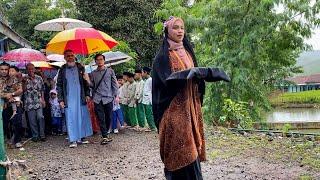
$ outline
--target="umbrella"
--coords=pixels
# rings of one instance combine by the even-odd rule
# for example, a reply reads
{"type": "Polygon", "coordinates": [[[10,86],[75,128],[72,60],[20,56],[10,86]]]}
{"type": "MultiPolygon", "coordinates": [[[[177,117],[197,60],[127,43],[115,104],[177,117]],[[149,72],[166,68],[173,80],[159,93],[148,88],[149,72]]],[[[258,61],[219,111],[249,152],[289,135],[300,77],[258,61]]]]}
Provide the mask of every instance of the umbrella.
{"type": "MultiPolygon", "coordinates": [[[[132,59],[133,59],[132,57],[122,52],[118,51],[114,52],[106,52],[102,54],[104,55],[106,60],[105,59],[105,63],[107,66],[111,66],[127,62],[131,60],[132,59]]],[[[88,65],[93,66],[97,65],[96,64],[95,61],[93,61],[88,65]]]]}
{"type": "Polygon", "coordinates": [[[208,82],[214,82],[223,80],[224,81],[229,82],[230,80],[229,76],[223,71],[217,68],[196,67],[195,67],[187,70],[175,72],[170,75],[166,80],[167,82],[172,83],[182,82],[186,80],[193,79],[197,79],[204,80],[208,82]]]}
{"type": "Polygon", "coordinates": [[[106,52],[102,54],[104,55],[106,60],[105,63],[108,64],[114,65],[126,62],[134,58],[132,58],[132,57],[122,52],[118,51],[114,52],[106,52]]]}
{"type": "Polygon", "coordinates": [[[5,61],[23,62],[26,63],[33,61],[45,61],[47,60],[46,56],[39,51],[33,49],[23,48],[19,48],[21,49],[16,49],[8,52],[4,55],[2,59],[5,61]]]}
{"type": "Polygon", "coordinates": [[[53,68],[48,62],[42,61],[37,61],[35,62],[31,62],[35,67],[42,68],[47,68],[48,69],[53,68]]]}
{"type": "MultiPolygon", "coordinates": [[[[48,62],[44,61],[36,61],[32,62],[32,61],[28,63],[32,63],[36,68],[47,69],[51,69],[53,68],[48,62]]],[[[22,62],[12,62],[8,64],[18,67],[20,69],[26,69],[26,63],[22,62]]]]}
{"type": "Polygon", "coordinates": [[[49,61],[56,62],[65,62],[64,56],[63,55],[55,54],[51,54],[47,56],[47,58],[49,61]]]}
{"type": "Polygon", "coordinates": [[[67,63],[65,62],[53,62],[49,63],[49,65],[59,67],[61,67],[65,64],[67,63]]]}
{"type": "Polygon", "coordinates": [[[54,19],[47,21],[43,22],[35,26],[34,30],[45,31],[62,31],[71,29],[76,28],[89,28],[93,26],[91,24],[80,20],[68,18],[56,18],[58,19],[54,19]]]}
{"type": "Polygon", "coordinates": [[[108,51],[118,44],[118,42],[108,35],[102,32],[92,28],[77,28],[70,30],[66,30],[59,33],[48,43],[46,50],[46,52],[56,53],[59,54],[63,54],[64,51],[68,49],[72,50],[75,54],[81,54],[85,55],[90,54],[96,52],[104,51],[108,51]]]}

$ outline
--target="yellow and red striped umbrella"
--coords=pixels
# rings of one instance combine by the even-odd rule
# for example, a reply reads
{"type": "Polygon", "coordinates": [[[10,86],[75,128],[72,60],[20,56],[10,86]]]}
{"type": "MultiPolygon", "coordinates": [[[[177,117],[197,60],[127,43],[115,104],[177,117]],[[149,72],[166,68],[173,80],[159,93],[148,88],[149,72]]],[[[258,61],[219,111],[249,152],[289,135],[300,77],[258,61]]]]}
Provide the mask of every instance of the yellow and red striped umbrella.
{"type": "Polygon", "coordinates": [[[63,54],[64,51],[68,49],[73,50],[75,54],[81,54],[85,55],[101,51],[108,51],[119,43],[111,37],[105,33],[97,30],[93,28],[74,28],[76,29],[66,30],[59,33],[48,43],[46,50],[47,52],[52,53],[63,54]]]}

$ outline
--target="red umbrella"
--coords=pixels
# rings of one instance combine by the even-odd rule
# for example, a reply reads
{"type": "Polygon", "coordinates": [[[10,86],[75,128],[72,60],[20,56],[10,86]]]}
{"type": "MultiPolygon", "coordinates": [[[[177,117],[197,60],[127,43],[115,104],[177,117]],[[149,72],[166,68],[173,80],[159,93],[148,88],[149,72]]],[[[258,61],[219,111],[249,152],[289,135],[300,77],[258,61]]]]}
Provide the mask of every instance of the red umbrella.
{"type": "Polygon", "coordinates": [[[8,52],[1,58],[5,61],[22,62],[27,63],[33,61],[44,61],[48,60],[44,54],[43,54],[39,51],[33,49],[23,48],[19,48],[21,49],[16,49],[8,52]]]}

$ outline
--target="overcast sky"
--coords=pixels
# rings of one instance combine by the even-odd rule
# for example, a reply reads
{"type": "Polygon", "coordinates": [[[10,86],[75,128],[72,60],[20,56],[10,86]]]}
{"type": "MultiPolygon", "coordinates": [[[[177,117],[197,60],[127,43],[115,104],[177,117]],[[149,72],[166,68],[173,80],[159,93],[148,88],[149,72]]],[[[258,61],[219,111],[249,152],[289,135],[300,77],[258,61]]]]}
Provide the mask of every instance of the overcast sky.
{"type": "Polygon", "coordinates": [[[319,28],[315,30],[314,29],[314,33],[312,37],[312,38],[305,40],[306,43],[312,45],[314,50],[320,50],[320,28],[319,28]]]}

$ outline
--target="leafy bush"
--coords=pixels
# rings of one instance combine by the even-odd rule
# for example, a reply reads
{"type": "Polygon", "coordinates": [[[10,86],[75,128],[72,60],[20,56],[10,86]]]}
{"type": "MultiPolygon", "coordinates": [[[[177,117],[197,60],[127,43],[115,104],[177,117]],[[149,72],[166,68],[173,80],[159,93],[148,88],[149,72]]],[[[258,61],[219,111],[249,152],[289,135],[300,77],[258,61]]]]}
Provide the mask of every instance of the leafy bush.
{"type": "Polygon", "coordinates": [[[285,135],[290,132],[288,131],[293,127],[289,124],[285,124],[282,128],[282,132],[284,136],[285,135]]]}
{"type": "Polygon", "coordinates": [[[226,125],[230,127],[230,126],[237,127],[238,125],[243,128],[252,128],[253,126],[253,121],[250,115],[248,107],[248,103],[242,102],[235,102],[230,99],[225,99],[224,102],[224,104],[222,108],[222,116],[220,116],[219,121],[222,125],[226,125]]]}

